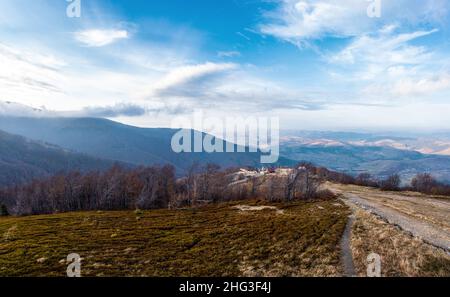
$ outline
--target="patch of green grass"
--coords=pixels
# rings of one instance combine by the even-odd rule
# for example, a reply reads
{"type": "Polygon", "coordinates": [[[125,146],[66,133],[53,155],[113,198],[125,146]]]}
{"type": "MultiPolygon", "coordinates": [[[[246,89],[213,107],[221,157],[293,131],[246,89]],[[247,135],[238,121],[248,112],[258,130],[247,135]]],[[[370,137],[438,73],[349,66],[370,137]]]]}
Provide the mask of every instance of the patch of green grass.
{"type": "Polygon", "coordinates": [[[335,201],[316,202],[312,203],[300,202],[289,204],[271,204],[261,201],[245,201],[246,205],[270,205],[282,209],[283,213],[272,210],[251,211],[243,212],[232,207],[239,203],[228,203],[209,206],[197,209],[111,212],[84,212],[16,218],[0,218],[0,276],[65,276],[67,265],[65,261],[68,254],[77,253],[82,257],[82,276],[253,276],[338,275],[340,271],[339,256],[339,241],[347,222],[348,209],[335,201]]]}

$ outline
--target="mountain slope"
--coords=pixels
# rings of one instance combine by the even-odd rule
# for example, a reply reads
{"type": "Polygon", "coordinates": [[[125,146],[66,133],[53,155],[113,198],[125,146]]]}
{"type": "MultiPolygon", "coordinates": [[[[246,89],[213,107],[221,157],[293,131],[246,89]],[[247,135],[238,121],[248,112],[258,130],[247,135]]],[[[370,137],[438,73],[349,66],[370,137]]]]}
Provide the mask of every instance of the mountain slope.
{"type": "Polygon", "coordinates": [[[379,178],[384,178],[391,174],[399,173],[405,181],[411,179],[415,174],[427,172],[432,174],[441,181],[450,182],[450,157],[433,155],[427,155],[414,151],[397,149],[392,147],[368,146],[341,144],[337,146],[319,145],[306,145],[302,142],[298,143],[291,141],[282,143],[281,150],[281,155],[293,160],[304,161],[308,161],[320,166],[324,166],[330,169],[355,175],[363,172],[367,172],[379,178]]]}
{"type": "Polygon", "coordinates": [[[281,132],[282,142],[310,145],[319,144],[317,145],[340,146],[347,144],[359,146],[386,147],[419,152],[423,154],[428,154],[450,156],[450,133],[442,132],[433,132],[425,133],[410,131],[379,133],[365,133],[343,132],[299,131],[286,130],[281,132]]]}
{"type": "Polygon", "coordinates": [[[29,181],[35,178],[51,175],[60,172],[74,171],[77,170],[84,172],[94,170],[103,170],[111,167],[114,163],[113,161],[103,160],[76,153],[69,152],[55,146],[33,141],[20,136],[12,135],[6,132],[0,131],[0,186],[22,183],[29,181]]]}
{"type": "MultiPolygon", "coordinates": [[[[260,153],[184,153],[178,154],[173,152],[171,148],[171,137],[179,130],[165,129],[153,129],[132,127],[104,119],[90,118],[42,118],[8,117],[2,116],[0,120],[0,128],[10,133],[21,135],[31,139],[52,143],[64,148],[98,157],[125,162],[138,165],[172,164],[180,174],[185,171],[196,161],[202,164],[215,163],[223,167],[238,166],[260,166],[260,153]]],[[[287,163],[289,161],[281,160],[287,163]]]]}

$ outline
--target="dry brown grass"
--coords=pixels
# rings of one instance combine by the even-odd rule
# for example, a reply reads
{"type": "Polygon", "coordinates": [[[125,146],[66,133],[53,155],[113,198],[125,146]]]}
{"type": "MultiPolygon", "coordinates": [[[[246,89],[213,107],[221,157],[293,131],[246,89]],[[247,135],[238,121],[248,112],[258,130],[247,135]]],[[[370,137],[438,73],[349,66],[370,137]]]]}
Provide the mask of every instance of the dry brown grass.
{"type": "Polygon", "coordinates": [[[0,276],[65,276],[67,265],[64,259],[71,253],[78,253],[82,258],[82,276],[329,276],[340,275],[339,242],[347,221],[349,210],[343,203],[335,201],[282,203],[268,203],[264,201],[246,201],[246,211],[237,210],[238,202],[212,205],[196,209],[169,210],[101,212],[85,212],[17,218],[0,218],[0,276]]]}
{"type": "Polygon", "coordinates": [[[449,215],[450,199],[439,197],[439,199],[435,196],[429,196],[424,194],[409,192],[383,192],[369,188],[363,188],[357,189],[353,188],[353,192],[359,196],[367,200],[384,206],[413,218],[438,226],[450,232],[450,219],[449,215]]]}
{"type": "Polygon", "coordinates": [[[355,207],[354,212],[356,217],[352,232],[351,245],[356,270],[360,276],[366,276],[367,264],[367,256],[371,253],[376,253],[381,256],[382,266],[382,275],[387,277],[394,276],[450,276],[450,256],[444,251],[429,245],[416,238],[415,238],[404,232],[397,227],[389,224],[378,218],[374,215],[355,207]]]}

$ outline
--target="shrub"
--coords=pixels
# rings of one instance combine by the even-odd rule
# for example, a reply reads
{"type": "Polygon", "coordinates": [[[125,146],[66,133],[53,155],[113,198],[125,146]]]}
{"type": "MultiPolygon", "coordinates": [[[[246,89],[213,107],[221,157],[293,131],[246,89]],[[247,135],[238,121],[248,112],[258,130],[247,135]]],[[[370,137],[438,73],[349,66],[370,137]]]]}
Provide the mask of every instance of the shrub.
{"type": "Polygon", "coordinates": [[[7,208],[6,205],[2,204],[0,207],[0,216],[9,216],[9,213],[7,208]]]}
{"type": "Polygon", "coordinates": [[[329,200],[333,200],[337,198],[336,194],[330,190],[328,189],[323,189],[325,190],[321,190],[316,193],[316,197],[315,198],[319,200],[325,200],[325,201],[329,200]]]}
{"type": "Polygon", "coordinates": [[[411,182],[411,186],[414,191],[426,193],[431,193],[437,189],[438,183],[430,174],[426,173],[422,174],[418,174],[413,178],[411,182]]]}
{"type": "Polygon", "coordinates": [[[384,191],[399,191],[400,189],[401,180],[399,175],[397,174],[396,174],[389,176],[387,179],[380,182],[380,189],[384,191]]]}

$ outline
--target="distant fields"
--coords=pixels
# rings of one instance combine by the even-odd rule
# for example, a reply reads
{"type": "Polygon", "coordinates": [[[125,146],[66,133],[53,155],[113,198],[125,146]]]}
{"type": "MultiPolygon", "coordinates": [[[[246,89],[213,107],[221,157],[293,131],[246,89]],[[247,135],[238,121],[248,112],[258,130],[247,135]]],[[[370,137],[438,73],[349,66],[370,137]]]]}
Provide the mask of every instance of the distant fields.
{"type": "Polygon", "coordinates": [[[170,210],[102,212],[85,212],[15,218],[0,218],[0,276],[65,276],[67,264],[65,260],[68,254],[77,253],[83,258],[81,269],[82,276],[332,276],[341,274],[339,242],[344,230],[350,210],[341,202],[329,201],[308,203],[302,202],[287,204],[271,204],[261,201],[247,201],[208,206],[197,209],[170,210]],[[246,206],[239,209],[239,203],[246,206]]]}

